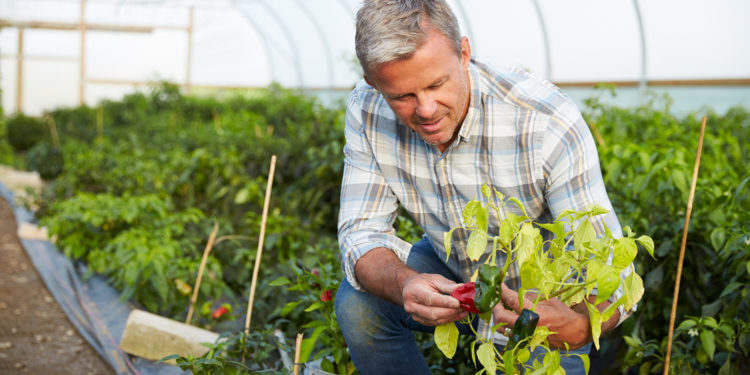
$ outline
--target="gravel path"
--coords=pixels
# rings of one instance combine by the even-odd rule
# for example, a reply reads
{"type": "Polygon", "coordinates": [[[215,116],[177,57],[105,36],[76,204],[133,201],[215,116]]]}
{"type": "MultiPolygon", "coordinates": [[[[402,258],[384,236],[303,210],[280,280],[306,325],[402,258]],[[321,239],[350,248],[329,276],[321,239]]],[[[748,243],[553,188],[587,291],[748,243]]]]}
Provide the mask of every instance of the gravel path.
{"type": "Polygon", "coordinates": [[[50,294],[31,262],[16,235],[16,222],[9,204],[0,196],[0,374],[113,374],[114,372],[77,332],[50,294]]]}

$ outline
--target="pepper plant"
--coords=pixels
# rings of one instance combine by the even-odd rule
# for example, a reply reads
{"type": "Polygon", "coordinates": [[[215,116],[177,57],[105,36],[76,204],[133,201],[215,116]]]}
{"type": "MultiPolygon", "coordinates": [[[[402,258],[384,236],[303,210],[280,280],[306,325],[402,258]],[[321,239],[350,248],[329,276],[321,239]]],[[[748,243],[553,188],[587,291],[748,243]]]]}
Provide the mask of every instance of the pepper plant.
{"type": "MultiPolygon", "coordinates": [[[[628,227],[624,228],[625,236],[617,239],[606,225],[599,237],[590,219],[609,211],[595,204],[583,211],[565,210],[551,223],[536,223],[531,220],[521,202],[517,198],[508,197],[484,184],[482,188],[485,204],[475,199],[467,204],[463,212],[464,226],[451,229],[445,235],[446,257],[450,255],[453,232],[458,228],[470,231],[466,248],[467,254],[472,261],[479,262],[491,244],[491,251],[472,277],[476,292],[471,293],[471,282],[461,286],[455,294],[466,310],[472,312],[462,323],[470,327],[476,336],[474,362],[478,359],[483,368],[479,373],[494,374],[499,367],[508,374],[520,373],[527,369],[542,369],[546,373],[554,373],[560,370],[560,353],[550,349],[547,337],[556,333],[537,325],[539,318],[535,311],[538,303],[555,297],[569,306],[584,303],[587,307],[594,345],[598,348],[602,323],[609,319],[620,306],[629,311],[640,299],[644,291],[642,278],[633,270],[623,281],[620,274],[632,269],[631,265],[637,254],[638,243],[653,256],[654,247],[653,240],[647,236],[636,237],[628,227]],[[524,309],[513,327],[511,337],[503,347],[496,346],[494,334],[487,338],[477,332],[471,324],[476,315],[495,332],[506,323],[495,324],[492,317],[492,308],[502,301],[501,286],[510,268],[514,264],[519,268],[521,286],[518,292],[519,306],[524,306],[525,292],[536,292],[531,309],[524,309]],[[491,209],[499,220],[497,235],[488,233],[491,209]],[[595,306],[610,299],[619,288],[623,293],[601,312],[595,306]],[[536,358],[530,361],[532,351],[539,347],[548,353],[542,359],[536,358]],[[551,240],[543,240],[542,228],[552,234],[551,240]],[[520,214],[512,213],[508,204],[516,205],[520,214]],[[497,256],[503,252],[504,258],[497,256]]],[[[436,327],[434,336],[436,344],[447,357],[452,357],[457,348],[458,328],[454,322],[436,327]]],[[[588,372],[588,356],[582,355],[583,360],[588,372]]]]}

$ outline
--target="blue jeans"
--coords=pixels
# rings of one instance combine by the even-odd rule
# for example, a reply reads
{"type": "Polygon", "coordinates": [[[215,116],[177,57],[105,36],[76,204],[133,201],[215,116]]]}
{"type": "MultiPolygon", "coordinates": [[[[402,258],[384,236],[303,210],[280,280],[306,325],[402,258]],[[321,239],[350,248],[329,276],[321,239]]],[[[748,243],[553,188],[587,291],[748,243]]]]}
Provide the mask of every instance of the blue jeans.
{"type": "MultiPolygon", "coordinates": [[[[434,332],[434,327],[425,326],[417,322],[400,306],[368,293],[356,291],[346,279],[341,282],[335,303],[335,308],[339,326],[345,338],[353,361],[360,374],[364,375],[375,374],[396,374],[415,375],[431,373],[412,331],[434,332]]],[[[459,277],[452,273],[445,264],[436,254],[426,236],[413,246],[406,264],[420,273],[439,274],[456,282],[462,282],[459,277]]],[[[567,356],[562,355],[561,363],[567,374],[584,374],[583,363],[577,355],[567,356]]],[[[570,354],[588,354],[591,344],[570,352],[570,354]]],[[[459,331],[463,334],[472,332],[469,327],[459,327],[459,331]]],[[[538,347],[531,358],[541,354],[542,350],[538,347]]]]}

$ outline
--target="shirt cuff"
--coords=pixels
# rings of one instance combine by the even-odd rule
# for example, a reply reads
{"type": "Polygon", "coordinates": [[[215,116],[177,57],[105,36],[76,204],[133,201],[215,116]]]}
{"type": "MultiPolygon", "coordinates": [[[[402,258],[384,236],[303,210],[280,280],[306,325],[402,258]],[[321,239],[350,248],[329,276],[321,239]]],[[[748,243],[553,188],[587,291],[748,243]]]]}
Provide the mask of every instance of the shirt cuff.
{"type": "Polygon", "coordinates": [[[363,255],[372,250],[379,247],[383,247],[393,251],[396,256],[406,265],[412,244],[404,241],[397,237],[389,235],[378,234],[376,235],[371,235],[369,239],[349,245],[347,250],[343,254],[343,270],[349,282],[353,288],[359,291],[365,291],[363,287],[357,280],[354,268],[357,262],[363,255]]]}

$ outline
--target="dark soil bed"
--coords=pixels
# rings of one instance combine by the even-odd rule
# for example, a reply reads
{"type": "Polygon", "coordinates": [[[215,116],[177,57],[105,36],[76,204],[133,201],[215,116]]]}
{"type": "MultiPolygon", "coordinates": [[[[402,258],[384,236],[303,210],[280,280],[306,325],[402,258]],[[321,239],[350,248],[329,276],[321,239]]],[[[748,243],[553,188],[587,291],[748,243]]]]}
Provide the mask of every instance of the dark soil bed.
{"type": "Polygon", "coordinates": [[[77,332],[64,313],[50,294],[22,246],[16,234],[17,226],[10,205],[0,196],[0,374],[113,374],[114,372],[77,332]]]}

